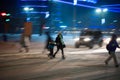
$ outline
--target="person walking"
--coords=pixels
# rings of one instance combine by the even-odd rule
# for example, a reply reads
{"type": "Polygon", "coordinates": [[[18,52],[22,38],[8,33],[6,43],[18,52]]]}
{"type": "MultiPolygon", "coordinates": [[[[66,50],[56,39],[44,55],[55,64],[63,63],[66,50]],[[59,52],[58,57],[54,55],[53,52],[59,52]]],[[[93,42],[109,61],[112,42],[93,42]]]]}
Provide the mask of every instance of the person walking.
{"type": "Polygon", "coordinates": [[[53,57],[54,49],[55,43],[52,39],[49,43],[48,47],[50,52],[48,55],[48,58],[49,56],[51,60],[53,57]]]}
{"type": "Polygon", "coordinates": [[[65,48],[64,44],[65,46],[63,39],[63,37],[60,31],[57,36],[55,41],[56,43],[57,49],[53,56],[55,58],[56,55],[59,50],[61,50],[62,54],[62,59],[65,59],[64,52],[64,46],[65,48]]]}
{"type": "Polygon", "coordinates": [[[107,45],[106,47],[108,51],[109,55],[109,56],[105,61],[106,66],[107,65],[109,61],[113,58],[115,66],[115,67],[119,67],[117,59],[115,54],[116,48],[120,48],[116,40],[117,38],[118,37],[114,34],[113,34],[110,41],[107,45]]]}
{"type": "Polygon", "coordinates": [[[47,49],[49,52],[49,47],[48,49],[49,43],[52,39],[52,38],[49,31],[47,31],[46,33],[45,31],[46,38],[44,50],[41,52],[44,53],[46,52],[47,49]]]}
{"type": "Polygon", "coordinates": [[[20,46],[21,46],[19,50],[19,52],[23,52],[23,50],[24,48],[26,52],[29,52],[29,37],[28,37],[23,34],[21,36],[20,42],[20,46]]]}

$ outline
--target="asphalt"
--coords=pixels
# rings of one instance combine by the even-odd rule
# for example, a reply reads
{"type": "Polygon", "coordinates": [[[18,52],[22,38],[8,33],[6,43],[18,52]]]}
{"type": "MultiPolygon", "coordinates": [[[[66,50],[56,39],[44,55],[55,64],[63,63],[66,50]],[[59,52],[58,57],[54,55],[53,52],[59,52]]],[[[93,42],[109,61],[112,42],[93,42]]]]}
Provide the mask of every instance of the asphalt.
{"type": "MultiPolygon", "coordinates": [[[[60,51],[57,55],[56,58],[52,59],[49,59],[47,55],[48,53],[47,51],[43,53],[43,48],[44,44],[40,42],[31,42],[30,52],[26,53],[24,52],[20,53],[18,52],[19,46],[20,45],[16,42],[0,42],[0,80],[120,80],[120,67],[116,68],[114,65],[113,61],[112,61],[107,65],[105,65],[104,61],[108,56],[108,54],[104,52],[98,53],[100,54],[96,53],[92,54],[93,53],[85,53],[84,55],[84,50],[82,54],[77,51],[79,54],[68,54],[71,52],[76,53],[76,52],[73,47],[66,47],[65,49],[65,53],[66,59],[63,60],[61,57],[60,51]]],[[[120,53],[118,52],[116,53],[119,64],[120,64],[120,53]]]]}

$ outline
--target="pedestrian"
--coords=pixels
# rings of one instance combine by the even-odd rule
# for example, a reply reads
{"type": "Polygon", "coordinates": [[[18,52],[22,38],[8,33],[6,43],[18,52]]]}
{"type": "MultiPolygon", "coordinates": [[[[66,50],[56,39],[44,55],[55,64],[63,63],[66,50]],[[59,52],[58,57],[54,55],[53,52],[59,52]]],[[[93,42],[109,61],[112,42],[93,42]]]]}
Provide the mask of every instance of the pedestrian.
{"type": "Polygon", "coordinates": [[[20,47],[19,52],[23,52],[24,48],[26,52],[29,52],[29,43],[30,45],[29,37],[28,37],[23,34],[21,36],[20,43],[20,47]]]}
{"type": "Polygon", "coordinates": [[[106,66],[107,65],[109,61],[113,58],[115,66],[115,67],[119,67],[117,59],[115,54],[116,48],[120,48],[116,40],[117,38],[118,37],[114,34],[113,34],[110,41],[109,42],[106,47],[108,51],[109,55],[109,56],[105,61],[106,66]]]}
{"type": "Polygon", "coordinates": [[[54,49],[55,43],[52,39],[49,43],[48,47],[50,52],[48,55],[48,58],[49,56],[51,60],[53,57],[54,49]]]}
{"type": "Polygon", "coordinates": [[[45,46],[43,52],[41,53],[45,53],[46,50],[50,51],[49,50],[48,46],[49,44],[49,43],[52,39],[50,35],[50,32],[45,32],[46,36],[45,46]]]}
{"type": "Polygon", "coordinates": [[[62,59],[65,59],[64,53],[64,49],[65,45],[63,39],[62,33],[60,32],[59,32],[55,40],[57,48],[57,49],[53,56],[55,58],[56,55],[59,50],[61,50],[62,54],[62,59]]]}

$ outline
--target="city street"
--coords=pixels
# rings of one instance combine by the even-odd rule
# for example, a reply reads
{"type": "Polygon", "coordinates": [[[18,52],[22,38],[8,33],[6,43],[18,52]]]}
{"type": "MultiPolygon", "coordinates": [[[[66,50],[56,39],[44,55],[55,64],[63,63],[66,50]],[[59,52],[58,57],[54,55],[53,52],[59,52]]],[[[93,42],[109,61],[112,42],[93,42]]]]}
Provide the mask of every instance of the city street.
{"type": "Polygon", "coordinates": [[[0,0],[1,5],[0,6],[0,80],[120,80],[120,22],[120,0],[0,0]],[[49,50],[45,50],[46,47],[49,50]],[[59,52],[58,49],[62,49],[59,52]]]}
{"type": "MultiPolygon", "coordinates": [[[[66,43],[67,47],[65,49],[64,48],[66,60],[61,59],[61,54],[59,50],[59,52],[54,59],[49,59],[47,55],[50,52],[46,51],[47,52],[43,53],[43,49],[44,45],[43,42],[31,42],[30,48],[30,52],[26,53],[25,52],[19,53],[18,54],[19,44],[18,42],[0,42],[0,80],[119,80],[120,78],[120,72],[119,74],[120,68],[118,67],[119,68],[114,67],[114,64],[112,60],[109,64],[110,65],[105,65],[104,61],[108,56],[107,52],[104,45],[101,49],[97,46],[92,49],[89,49],[85,47],[78,48],[74,48],[74,46],[67,44],[66,43]]],[[[119,55],[120,50],[118,49],[116,54],[119,62],[120,64],[120,53],[119,55]]],[[[54,50],[54,51],[56,50],[56,46],[54,50]]]]}

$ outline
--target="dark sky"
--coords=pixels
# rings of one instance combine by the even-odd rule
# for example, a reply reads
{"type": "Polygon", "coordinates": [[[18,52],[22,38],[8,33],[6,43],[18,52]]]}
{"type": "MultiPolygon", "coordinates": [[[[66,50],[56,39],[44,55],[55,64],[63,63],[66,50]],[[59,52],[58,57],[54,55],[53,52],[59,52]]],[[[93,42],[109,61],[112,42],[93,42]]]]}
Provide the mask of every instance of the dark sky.
{"type": "Polygon", "coordinates": [[[115,4],[120,4],[120,0],[98,0],[98,3],[102,4],[100,5],[104,5],[115,4]]]}
{"type": "Polygon", "coordinates": [[[0,11],[5,11],[10,12],[8,11],[12,12],[10,11],[15,12],[17,10],[18,6],[18,2],[17,1],[19,0],[0,0],[0,11]]]}
{"type": "MultiPolygon", "coordinates": [[[[6,12],[16,13],[16,12],[19,12],[19,9],[20,9],[20,3],[19,2],[20,0],[0,0],[0,12],[6,11],[6,12]]],[[[120,0],[98,0],[98,3],[97,3],[98,5],[120,4],[120,0]]],[[[120,6],[116,6],[120,8],[120,6]]],[[[66,0],[69,1],[69,0],[66,0]]],[[[71,1],[71,0],[70,0],[71,1]]]]}

